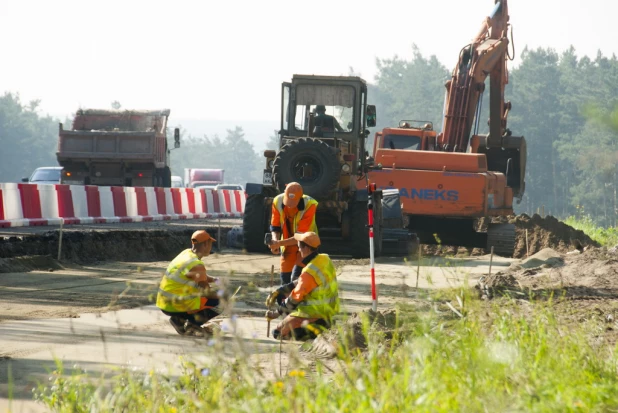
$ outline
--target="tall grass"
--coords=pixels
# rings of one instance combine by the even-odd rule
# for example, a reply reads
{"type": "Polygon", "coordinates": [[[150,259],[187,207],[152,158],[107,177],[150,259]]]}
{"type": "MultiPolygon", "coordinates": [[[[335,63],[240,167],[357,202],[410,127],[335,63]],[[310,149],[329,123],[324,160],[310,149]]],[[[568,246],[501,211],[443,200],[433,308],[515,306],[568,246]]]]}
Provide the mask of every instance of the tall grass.
{"type": "Polygon", "coordinates": [[[576,229],[581,230],[601,245],[611,247],[618,245],[618,228],[615,227],[605,228],[597,226],[589,215],[585,215],[579,218],[574,216],[568,217],[564,222],[576,229]]]}
{"type": "Polygon", "coordinates": [[[466,293],[455,304],[457,312],[434,299],[432,306],[399,306],[397,324],[388,329],[372,326],[365,318],[363,333],[367,339],[367,348],[360,353],[348,347],[343,328],[339,333],[339,355],[334,369],[318,362],[311,369],[300,364],[279,377],[277,372],[257,368],[250,354],[239,353],[234,361],[219,356],[222,346],[229,346],[230,339],[219,338],[216,345],[207,348],[214,361],[207,366],[199,366],[184,360],[182,373],[176,376],[157,373],[120,371],[110,379],[91,379],[77,371],[68,377],[59,365],[49,384],[40,387],[35,396],[52,410],[63,412],[404,412],[478,412],[613,411],[618,408],[617,358],[612,349],[590,339],[603,327],[592,322],[575,326],[562,324],[554,315],[551,303],[530,303],[523,312],[515,301],[502,301],[498,304],[477,300],[466,293]]]}

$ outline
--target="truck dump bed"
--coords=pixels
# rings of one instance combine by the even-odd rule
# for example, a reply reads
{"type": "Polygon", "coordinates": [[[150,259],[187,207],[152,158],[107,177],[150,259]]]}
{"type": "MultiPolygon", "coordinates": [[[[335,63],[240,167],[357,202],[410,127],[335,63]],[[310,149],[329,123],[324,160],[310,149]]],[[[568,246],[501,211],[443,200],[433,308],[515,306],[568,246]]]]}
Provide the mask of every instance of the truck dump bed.
{"type": "Polygon", "coordinates": [[[60,125],[57,158],[61,166],[65,162],[72,162],[86,160],[107,160],[112,161],[133,160],[148,163],[153,163],[156,168],[163,168],[166,164],[166,129],[169,110],[151,111],[79,110],[76,114],[73,124],[72,130],[65,130],[60,125]]]}

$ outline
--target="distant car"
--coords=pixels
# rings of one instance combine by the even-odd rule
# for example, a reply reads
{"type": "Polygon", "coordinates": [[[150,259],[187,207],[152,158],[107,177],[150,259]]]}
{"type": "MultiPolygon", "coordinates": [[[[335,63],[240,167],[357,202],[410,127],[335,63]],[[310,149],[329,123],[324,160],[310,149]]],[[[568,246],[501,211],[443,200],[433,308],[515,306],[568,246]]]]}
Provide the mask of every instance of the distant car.
{"type": "Polygon", "coordinates": [[[201,184],[197,184],[192,187],[198,189],[203,189],[214,190],[216,186],[216,185],[201,184]]]}
{"type": "Polygon", "coordinates": [[[238,190],[243,191],[244,189],[242,185],[238,184],[218,184],[217,186],[216,184],[215,190],[238,190]]]}
{"type": "Polygon", "coordinates": [[[178,176],[172,176],[171,179],[171,187],[175,188],[180,187],[184,187],[184,185],[182,177],[178,176]]]}
{"type": "Polygon", "coordinates": [[[29,178],[22,178],[22,182],[34,183],[39,184],[59,184],[61,179],[61,173],[63,168],[59,166],[54,167],[41,167],[36,169],[29,178]]]}

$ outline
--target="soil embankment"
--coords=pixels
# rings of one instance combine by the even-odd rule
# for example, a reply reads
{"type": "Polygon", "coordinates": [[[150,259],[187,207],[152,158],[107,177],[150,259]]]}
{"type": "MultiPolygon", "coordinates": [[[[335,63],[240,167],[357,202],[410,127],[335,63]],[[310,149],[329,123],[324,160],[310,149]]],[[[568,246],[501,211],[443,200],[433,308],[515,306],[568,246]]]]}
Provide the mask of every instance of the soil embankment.
{"type": "MultiPolygon", "coordinates": [[[[102,261],[160,261],[171,260],[181,250],[190,246],[190,236],[196,228],[192,227],[177,227],[179,228],[127,230],[65,230],[62,235],[61,262],[68,262],[80,264],[90,264],[102,261]]],[[[0,238],[0,272],[18,272],[33,269],[47,269],[49,261],[39,257],[50,257],[57,258],[60,238],[58,229],[25,236],[11,236],[0,238]]],[[[227,247],[227,234],[233,226],[229,225],[220,229],[216,227],[204,227],[216,239],[215,248],[220,249],[227,247]]]]}
{"type": "MultiPolygon", "coordinates": [[[[536,213],[531,217],[525,214],[515,216],[494,218],[492,222],[512,223],[516,228],[516,238],[513,258],[522,258],[533,255],[546,248],[550,248],[561,253],[565,253],[580,248],[599,247],[600,245],[583,232],[572,227],[552,216],[542,217],[536,213]]],[[[434,245],[423,245],[423,256],[461,254],[476,256],[487,254],[484,249],[434,245]]],[[[486,226],[487,221],[481,220],[480,227],[486,226]]]]}

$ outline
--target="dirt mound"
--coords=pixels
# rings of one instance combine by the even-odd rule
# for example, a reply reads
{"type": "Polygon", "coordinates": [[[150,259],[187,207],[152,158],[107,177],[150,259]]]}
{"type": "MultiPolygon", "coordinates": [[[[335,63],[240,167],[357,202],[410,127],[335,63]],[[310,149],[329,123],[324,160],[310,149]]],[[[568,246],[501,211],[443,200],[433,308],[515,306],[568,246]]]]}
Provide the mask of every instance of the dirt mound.
{"type": "Polygon", "coordinates": [[[422,250],[423,256],[481,256],[486,254],[485,250],[482,248],[457,247],[453,246],[441,245],[428,245],[422,244],[422,250]]]}
{"type": "Polygon", "coordinates": [[[547,248],[526,260],[511,265],[508,269],[489,276],[482,277],[477,286],[487,297],[498,295],[503,292],[514,292],[523,298],[531,296],[540,297],[599,298],[618,298],[618,254],[610,252],[604,248],[592,248],[581,253],[561,255],[560,260],[555,254],[547,254],[547,248]]]}
{"type": "Polygon", "coordinates": [[[341,327],[337,325],[319,336],[306,351],[312,353],[320,358],[330,358],[334,357],[341,351],[349,352],[355,350],[363,350],[367,348],[367,335],[379,334],[386,340],[392,339],[392,331],[397,327],[397,314],[395,310],[380,311],[376,312],[369,310],[361,313],[355,313],[351,315],[341,327]]]}
{"type": "MultiPolygon", "coordinates": [[[[547,247],[562,253],[568,252],[577,248],[599,247],[598,243],[593,240],[582,231],[577,230],[552,216],[542,217],[536,213],[531,217],[525,214],[516,216],[504,217],[497,217],[490,220],[494,223],[510,223],[516,226],[516,239],[513,258],[522,258],[527,256],[526,243],[526,229],[528,242],[528,255],[532,255],[547,247]]],[[[471,248],[442,245],[427,245],[423,244],[423,256],[461,255],[470,256],[478,256],[486,254],[484,248],[471,248]]],[[[488,220],[480,219],[477,230],[484,232],[487,228],[488,220]]]]}
{"type": "Polygon", "coordinates": [[[565,253],[574,249],[579,245],[583,247],[599,247],[599,244],[593,240],[582,231],[577,230],[552,216],[548,216],[544,218],[537,214],[530,217],[524,213],[508,220],[509,223],[515,224],[516,228],[516,242],[514,256],[516,258],[521,258],[526,256],[526,231],[527,229],[528,249],[528,254],[532,255],[545,248],[551,248],[559,252],[565,253]]]}

